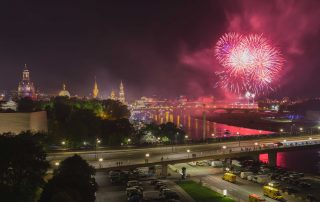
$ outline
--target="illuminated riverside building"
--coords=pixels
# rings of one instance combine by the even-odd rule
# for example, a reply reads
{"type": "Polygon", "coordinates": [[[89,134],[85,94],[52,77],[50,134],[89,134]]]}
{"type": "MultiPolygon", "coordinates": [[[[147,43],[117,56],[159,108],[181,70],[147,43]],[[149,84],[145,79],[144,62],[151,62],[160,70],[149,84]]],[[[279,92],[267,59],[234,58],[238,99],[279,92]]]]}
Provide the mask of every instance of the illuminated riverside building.
{"type": "Polygon", "coordinates": [[[29,97],[33,99],[36,99],[36,95],[35,88],[33,84],[34,83],[30,81],[30,73],[28,69],[26,64],[25,63],[24,69],[22,75],[22,79],[19,83],[18,88],[18,97],[22,98],[23,97],[29,97]]]}

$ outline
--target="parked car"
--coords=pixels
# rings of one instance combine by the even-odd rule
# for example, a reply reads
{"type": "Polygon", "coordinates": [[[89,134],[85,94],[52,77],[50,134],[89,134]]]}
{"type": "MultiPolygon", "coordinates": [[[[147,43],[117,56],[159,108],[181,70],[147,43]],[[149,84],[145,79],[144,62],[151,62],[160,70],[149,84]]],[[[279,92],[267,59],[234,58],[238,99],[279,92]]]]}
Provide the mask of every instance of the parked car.
{"type": "Polygon", "coordinates": [[[167,193],[171,191],[170,189],[166,188],[164,189],[162,189],[159,193],[159,194],[160,197],[164,197],[166,194],[167,193]]]}
{"type": "Polygon", "coordinates": [[[155,185],[155,189],[159,189],[160,187],[166,185],[162,182],[157,182],[155,185]]]}

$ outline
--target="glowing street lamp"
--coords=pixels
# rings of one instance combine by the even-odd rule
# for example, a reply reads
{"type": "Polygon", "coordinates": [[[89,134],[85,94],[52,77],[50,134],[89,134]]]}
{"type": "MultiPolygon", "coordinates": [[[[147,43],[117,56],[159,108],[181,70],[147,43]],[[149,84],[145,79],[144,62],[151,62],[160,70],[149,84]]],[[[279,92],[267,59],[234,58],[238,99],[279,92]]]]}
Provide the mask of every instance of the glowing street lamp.
{"type": "Polygon", "coordinates": [[[58,161],[57,162],[56,161],[54,165],[58,167],[60,164],[58,161]]]}
{"type": "Polygon", "coordinates": [[[149,152],[148,154],[147,152],[145,155],[145,163],[148,163],[148,159],[150,156],[149,152]]]}
{"type": "Polygon", "coordinates": [[[61,144],[64,145],[67,143],[64,141],[62,141],[61,144]]]}
{"type": "Polygon", "coordinates": [[[213,137],[216,135],[213,133],[210,135],[213,137]]]}
{"type": "Polygon", "coordinates": [[[87,145],[87,142],[85,141],[84,140],[83,145],[87,145]]]}
{"type": "Polygon", "coordinates": [[[226,197],[227,195],[227,190],[225,188],[223,191],[223,196],[226,197]]]}
{"type": "Polygon", "coordinates": [[[99,158],[99,162],[102,162],[103,160],[103,158],[99,158]]]}
{"type": "Polygon", "coordinates": [[[281,128],[279,131],[282,133],[284,130],[281,128]]]}
{"type": "Polygon", "coordinates": [[[255,142],[254,145],[257,146],[258,146],[258,142],[255,142]]]}
{"type": "Polygon", "coordinates": [[[301,126],[299,129],[302,133],[303,129],[301,126]]]}
{"type": "Polygon", "coordinates": [[[188,155],[188,159],[189,157],[190,149],[188,149],[187,151],[188,155]]]}
{"type": "Polygon", "coordinates": [[[227,147],[228,146],[223,145],[222,148],[223,149],[225,150],[227,147]]]}

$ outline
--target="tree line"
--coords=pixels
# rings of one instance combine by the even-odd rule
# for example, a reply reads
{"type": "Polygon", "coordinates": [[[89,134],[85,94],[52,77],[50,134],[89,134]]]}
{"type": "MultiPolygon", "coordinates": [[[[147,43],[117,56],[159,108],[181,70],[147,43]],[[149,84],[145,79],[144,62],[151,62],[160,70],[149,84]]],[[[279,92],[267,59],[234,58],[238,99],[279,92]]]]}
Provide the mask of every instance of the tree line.
{"type": "Polygon", "coordinates": [[[32,202],[36,201],[43,202],[95,202],[95,193],[98,188],[94,178],[95,172],[94,168],[88,165],[88,163],[79,156],[70,157],[61,162],[59,166],[54,171],[52,177],[47,172],[50,167],[49,163],[46,159],[46,154],[42,142],[43,134],[33,134],[29,132],[24,132],[18,135],[8,134],[4,134],[0,136],[0,201],[13,202],[32,202]]]}

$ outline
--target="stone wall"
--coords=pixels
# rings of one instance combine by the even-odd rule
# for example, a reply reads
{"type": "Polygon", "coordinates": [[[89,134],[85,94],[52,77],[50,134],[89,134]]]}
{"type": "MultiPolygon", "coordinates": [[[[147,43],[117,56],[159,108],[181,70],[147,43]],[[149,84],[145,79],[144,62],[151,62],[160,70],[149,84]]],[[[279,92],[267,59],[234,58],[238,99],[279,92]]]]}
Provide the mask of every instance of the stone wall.
{"type": "Polygon", "coordinates": [[[47,115],[46,111],[38,111],[40,112],[22,113],[0,113],[0,133],[11,132],[18,134],[20,132],[29,130],[35,132],[46,132],[48,131],[47,124],[47,115]]]}

